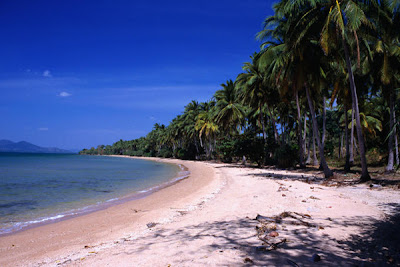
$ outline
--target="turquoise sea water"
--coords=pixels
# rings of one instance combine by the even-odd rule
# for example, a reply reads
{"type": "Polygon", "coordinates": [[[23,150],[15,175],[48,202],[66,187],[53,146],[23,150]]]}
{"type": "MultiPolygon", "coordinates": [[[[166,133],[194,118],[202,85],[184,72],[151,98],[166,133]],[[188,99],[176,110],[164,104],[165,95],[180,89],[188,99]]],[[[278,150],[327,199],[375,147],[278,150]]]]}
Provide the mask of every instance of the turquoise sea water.
{"type": "Polygon", "coordinates": [[[137,198],[159,187],[184,176],[181,168],[175,165],[137,159],[66,154],[38,154],[0,153],[0,235],[9,233],[37,223],[41,223],[98,209],[124,200],[137,198]]]}

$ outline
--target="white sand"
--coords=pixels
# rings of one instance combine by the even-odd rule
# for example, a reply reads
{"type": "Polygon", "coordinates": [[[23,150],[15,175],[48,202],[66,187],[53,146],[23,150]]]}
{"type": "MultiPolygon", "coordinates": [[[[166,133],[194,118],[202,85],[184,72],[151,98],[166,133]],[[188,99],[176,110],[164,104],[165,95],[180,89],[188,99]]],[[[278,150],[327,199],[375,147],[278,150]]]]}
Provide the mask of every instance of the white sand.
{"type": "MultiPolygon", "coordinates": [[[[372,231],[371,225],[393,212],[396,205],[400,205],[400,192],[389,190],[371,190],[365,185],[342,188],[327,187],[301,182],[292,178],[267,178],[268,170],[236,167],[232,165],[172,160],[165,161],[183,164],[192,172],[190,178],[154,194],[141,202],[134,201],[80,217],[49,225],[32,229],[10,236],[0,238],[0,266],[53,266],[57,265],[102,266],[237,266],[251,264],[262,266],[305,266],[316,264],[311,261],[313,254],[318,254],[321,258],[320,266],[346,266],[358,261],[369,261],[359,258],[356,249],[351,247],[352,235],[369,235],[372,231]],[[314,227],[299,226],[287,224],[276,224],[279,237],[269,239],[273,242],[286,238],[287,242],[278,246],[276,250],[262,252],[262,243],[257,236],[256,226],[261,226],[260,222],[253,219],[259,214],[272,217],[285,211],[311,215],[301,220],[316,226],[314,227]],[[152,222],[158,224],[150,229],[145,225],[152,222]]],[[[281,172],[284,176],[289,173],[281,172]]]]}

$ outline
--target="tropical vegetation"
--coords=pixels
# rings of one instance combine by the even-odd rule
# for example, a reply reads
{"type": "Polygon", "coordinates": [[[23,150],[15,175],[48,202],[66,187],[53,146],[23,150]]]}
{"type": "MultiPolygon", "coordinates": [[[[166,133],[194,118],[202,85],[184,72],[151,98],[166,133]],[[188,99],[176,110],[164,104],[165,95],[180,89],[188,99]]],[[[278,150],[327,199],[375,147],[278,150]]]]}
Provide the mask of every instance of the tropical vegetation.
{"type": "Polygon", "coordinates": [[[400,1],[304,0],[282,0],[274,5],[274,15],[266,17],[263,29],[256,35],[261,44],[259,51],[250,56],[250,61],[243,64],[243,72],[238,74],[235,80],[227,80],[208,102],[199,103],[194,100],[186,105],[182,113],[174,118],[168,126],[155,124],[153,130],[145,137],[125,141],[121,140],[111,145],[82,150],[81,154],[109,154],[168,157],[197,160],[212,159],[228,162],[234,161],[253,162],[260,166],[274,164],[281,167],[318,165],[327,178],[334,174],[328,164],[333,160],[342,164],[344,171],[350,171],[354,164],[360,164],[361,170],[360,181],[370,180],[368,168],[371,164],[384,164],[386,171],[393,172],[399,164],[397,130],[399,123],[396,116],[399,112],[400,66],[400,1]]]}

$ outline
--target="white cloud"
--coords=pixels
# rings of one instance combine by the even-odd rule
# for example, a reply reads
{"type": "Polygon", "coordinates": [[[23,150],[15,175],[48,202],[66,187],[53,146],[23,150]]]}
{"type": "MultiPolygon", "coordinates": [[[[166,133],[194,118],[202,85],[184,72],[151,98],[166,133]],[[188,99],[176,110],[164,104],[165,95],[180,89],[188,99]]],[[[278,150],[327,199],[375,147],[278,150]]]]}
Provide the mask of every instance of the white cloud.
{"type": "Polygon", "coordinates": [[[42,127],[37,129],[40,131],[47,131],[50,129],[46,127],[42,127]]]}
{"type": "Polygon", "coordinates": [[[52,77],[51,72],[49,70],[45,70],[43,73],[43,77],[48,77],[48,78],[52,77]]]}
{"type": "Polygon", "coordinates": [[[61,92],[57,95],[60,97],[67,97],[71,96],[71,94],[67,92],[63,91],[64,92],[61,92]]]}

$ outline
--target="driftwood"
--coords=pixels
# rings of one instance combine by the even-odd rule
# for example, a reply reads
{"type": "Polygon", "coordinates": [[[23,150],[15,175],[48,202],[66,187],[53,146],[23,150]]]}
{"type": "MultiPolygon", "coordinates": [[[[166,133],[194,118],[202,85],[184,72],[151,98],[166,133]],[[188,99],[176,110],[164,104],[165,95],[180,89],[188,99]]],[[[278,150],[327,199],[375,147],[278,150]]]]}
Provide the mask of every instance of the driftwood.
{"type": "Polygon", "coordinates": [[[308,222],[305,220],[313,218],[308,214],[304,214],[296,212],[283,212],[277,216],[269,217],[261,215],[257,215],[255,219],[260,222],[260,226],[256,226],[257,235],[259,239],[263,242],[261,246],[257,247],[257,250],[265,251],[269,251],[278,249],[280,245],[288,242],[287,238],[276,238],[279,236],[278,229],[278,224],[284,227],[283,225],[292,225],[310,227],[319,227],[316,225],[308,222]]]}

